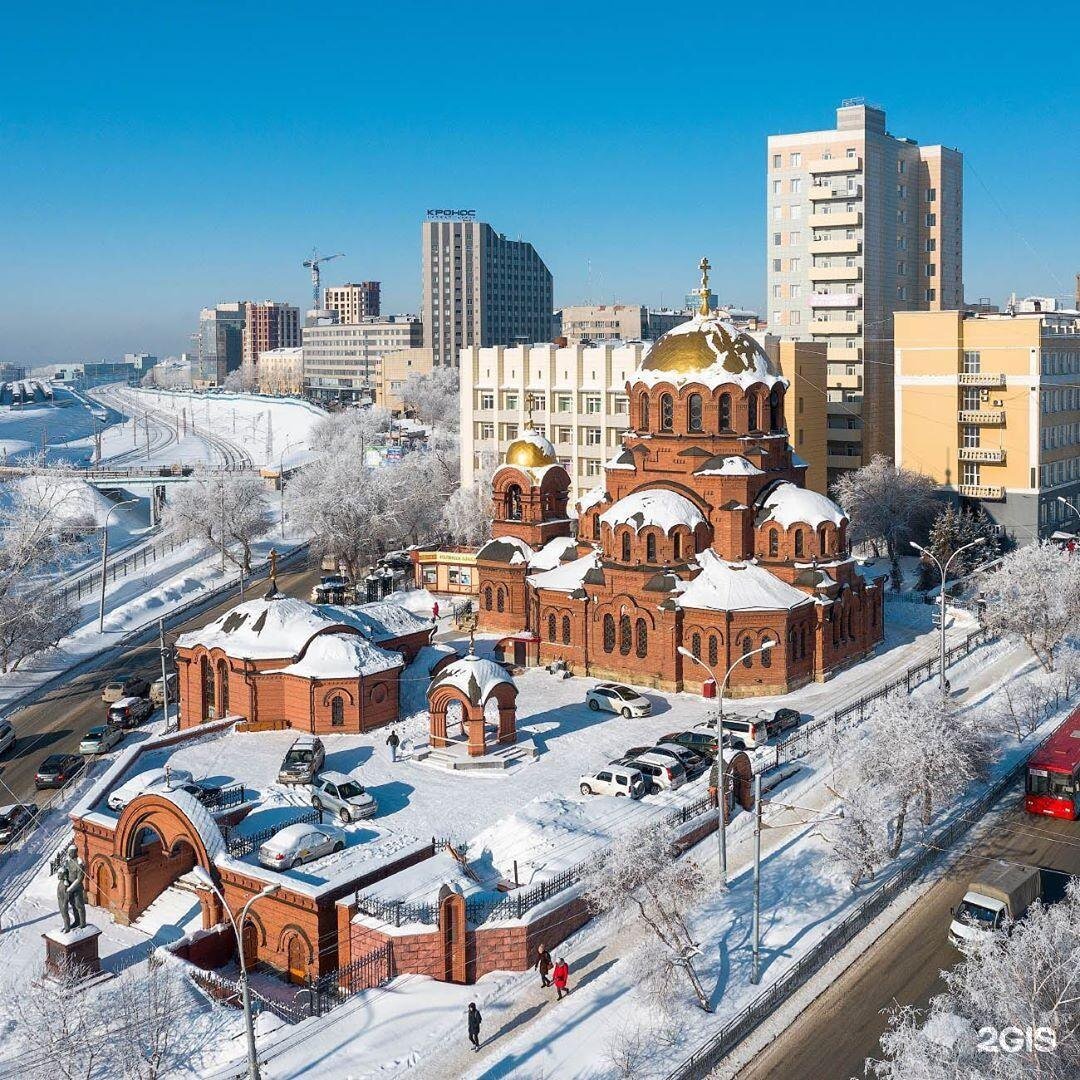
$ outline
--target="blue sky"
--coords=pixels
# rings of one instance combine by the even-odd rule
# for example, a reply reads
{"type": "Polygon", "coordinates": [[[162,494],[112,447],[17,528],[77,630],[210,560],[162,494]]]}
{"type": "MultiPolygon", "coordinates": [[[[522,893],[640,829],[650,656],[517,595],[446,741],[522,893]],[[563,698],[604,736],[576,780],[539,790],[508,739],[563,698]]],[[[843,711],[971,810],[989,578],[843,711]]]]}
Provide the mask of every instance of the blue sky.
{"type": "Polygon", "coordinates": [[[419,300],[419,222],[428,206],[472,207],[501,231],[532,240],[554,273],[556,304],[592,299],[672,303],[695,284],[697,259],[709,254],[720,299],[762,306],[764,291],[764,165],[767,134],[831,126],[840,99],[858,94],[884,105],[894,134],[958,146],[966,155],[965,285],[968,298],[1024,293],[1068,294],[1080,262],[1080,77],[1070,59],[1074,16],[1066,6],[1042,5],[1030,23],[983,7],[920,7],[925,22],[881,20],[877,5],[741,8],[617,4],[284,4],[178,5],[66,4],[61,0],[47,9],[7,6],[0,66],[0,358],[32,363],[112,356],[137,349],[164,354],[185,348],[202,305],[233,298],[307,300],[309,283],[300,263],[312,246],[346,253],[326,280],[382,280],[385,310],[415,310],[419,300]]]}

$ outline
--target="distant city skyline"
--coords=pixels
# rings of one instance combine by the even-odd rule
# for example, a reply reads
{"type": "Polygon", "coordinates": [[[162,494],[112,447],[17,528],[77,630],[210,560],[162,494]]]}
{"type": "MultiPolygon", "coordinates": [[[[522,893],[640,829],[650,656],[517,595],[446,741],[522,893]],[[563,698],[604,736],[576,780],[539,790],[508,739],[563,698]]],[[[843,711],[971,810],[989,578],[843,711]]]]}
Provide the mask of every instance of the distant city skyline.
{"type": "Polygon", "coordinates": [[[91,10],[63,2],[48,25],[29,9],[8,13],[9,40],[18,42],[0,71],[4,110],[0,118],[0,361],[31,365],[117,357],[132,350],[167,355],[191,350],[201,308],[232,300],[280,300],[308,308],[311,278],[301,265],[313,247],[346,255],[325,267],[323,285],[378,279],[384,313],[420,312],[421,222],[428,207],[465,206],[505,235],[530,241],[554,275],[554,307],[593,301],[678,306],[695,283],[697,260],[708,254],[718,299],[766,311],[766,136],[827,127],[840,100],[860,94],[885,106],[893,133],[958,147],[965,157],[965,298],[1003,300],[1009,292],[1072,295],[1080,208],[1074,197],[1078,137],[1066,119],[1080,104],[1080,83],[1046,62],[1047,28],[1055,26],[1055,5],[1029,23],[971,19],[965,9],[935,17],[932,35],[900,35],[894,14],[867,10],[861,27],[872,48],[852,35],[824,66],[807,41],[822,28],[799,9],[772,8],[704,28],[705,50],[692,41],[689,17],[642,52],[642,25],[656,19],[654,7],[549,5],[544,24],[574,33],[538,34],[531,13],[480,3],[450,27],[441,6],[418,3],[333,15],[334,51],[316,48],[326,26],[292,5],[266,4],[255,21],[242,11],[192,4],[170,16],[135,6],[91,10]],[[447,37],[467,32],[471,48],[449,63],[447,37]],[[372,42],[405,42],[412,33],[408,65],[396,49],[366,47],[372,42]]]}

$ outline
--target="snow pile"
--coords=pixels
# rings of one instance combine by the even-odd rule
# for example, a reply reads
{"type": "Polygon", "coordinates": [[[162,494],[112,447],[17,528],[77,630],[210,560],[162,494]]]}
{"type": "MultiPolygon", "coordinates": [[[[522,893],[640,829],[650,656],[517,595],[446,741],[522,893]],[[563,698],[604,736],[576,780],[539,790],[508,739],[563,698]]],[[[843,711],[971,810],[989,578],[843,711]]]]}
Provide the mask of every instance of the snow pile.
{"type": "Polygon", "coordinates": [[[315,679],[333,679],[365,676],[401,667],[402,661],[400,654],[383,650],[356,634],[321,634],[311,640],[299,661],[281,669],[277,673],[315,679]]]}
{"type": "Polygon", "coordinates": [[[350,608],[328,606],[323,609],[328,615],[340,617],[340,621],[356,627],[372,641],[379,642],[416,633],[431,628],[433,624],[430,615],[434,601],[433,596],[424,616],[417,614],[411,604],[386,600],[373,602],[350,608]]]}
{"type": "Polygon", "coordinates": [[[605,485],[601,484],[591,489],[579,498],[576,505],[579,513],[583,513],[592,507],[603,502],[609,498],[605,485]]]}
{"type": "Polygon", "coordinates": [[[106,516],[116,504],[96,489],[81,479],[41,474],[20,477],[12,483],[23,498],[32,505],[50,507],[51,515],[58,526],[71,524],[104,525],[106,516]]]}
{"type": "Polygon", "coordinates": [[[404,670],[399,681],[399,714],[403,719],[421,713],[427,716],[427,690],[430,683],[433,669],[447,657],[455,655],[455,651],[452,647],[442,644],[434,644],[422,647],[413,660],[404,670]]]}
{"type": "Polygon", "coordinates": [[[543,547],[529,558],[528,564],[531,569],[541,571],[549,570],[559,565],[565,552],[576,550],[576,540],[572,537],[555,537],[546,543],[543,547]]]}
{"type": "Polygon", "coordinates": [[[580,558],[562,563],[550,570],[530,576],[527,580],[534,588],[570,592],[582,586],[586,573],[600,566],[600,555],[594,551],[580,558]]]}
{"type": "Polygon", "coordinates": [[[762,505],[756,524],[760,525],[767,522],[774,522],[785,529],[796,523],[803,523],[815,527],[822,523],[830,523],[839,526],[846,518],[841,508],[826,496],[784,481],[775,487],[769,494],[762,505]]]}
{"type": "Polygon", "coordinates": [[[719,464],[713,464],[717,459],[713,459],[705,466],[695,471],[695,475],[702,476],[736,476],[763,475],[763,471],[754,465],[746,458],[738,455],[723,457],[719,464]]]}
{"type": "Polygon", "coordinates": [[[765,569],[753,563],[728,563],[709,548],[697,555],[697,560],[702,569],[700,574],[685,586],[675,602],[679,607],[721,611],[742,610],[790,610],[803,604],[812,602],[812,598],[776,577],[765,569]]]}
{"type": "Polygon", "coordinates": [[[408,589],[389,594],[381,603],[398,605],[415,614],[425,617],[430,616],[437,598],[428,589],[408,589]]]}
{"type": "Polygon", "coordinates": [[[600,516],[600,521],[614,527],[629,523],[637,533],[645,526],[656,526],[665,534],[673,527],[683,525],[693,531],[697,525],[705,522],[705,518],[694,504],[683,495],[662,488],[635,492],[622,498],[600,516]]]}
{"type": "Polygon", "coordinates": [[[533,550],[525,541],[513,536],[494,537],[480,548],[477,553],[477,560],[485,559],[517,565],[528,562],[534,554],[533,550]]]}

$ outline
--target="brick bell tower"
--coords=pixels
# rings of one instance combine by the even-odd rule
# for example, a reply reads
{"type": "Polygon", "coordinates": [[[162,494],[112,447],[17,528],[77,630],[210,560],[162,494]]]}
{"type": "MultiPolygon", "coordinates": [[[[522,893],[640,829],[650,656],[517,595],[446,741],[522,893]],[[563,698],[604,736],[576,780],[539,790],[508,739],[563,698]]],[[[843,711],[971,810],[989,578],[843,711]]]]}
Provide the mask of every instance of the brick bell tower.
{"type": "Polygon", "coordinates": [[[529,426],[508,448],[504,464],[497,469],[492,478],[493,538],[515,537],[537,551],[553,538],[571,535],[571,522],[567,513],[570,478],[563,466],[559,464],[552,443],[529,426]]]}

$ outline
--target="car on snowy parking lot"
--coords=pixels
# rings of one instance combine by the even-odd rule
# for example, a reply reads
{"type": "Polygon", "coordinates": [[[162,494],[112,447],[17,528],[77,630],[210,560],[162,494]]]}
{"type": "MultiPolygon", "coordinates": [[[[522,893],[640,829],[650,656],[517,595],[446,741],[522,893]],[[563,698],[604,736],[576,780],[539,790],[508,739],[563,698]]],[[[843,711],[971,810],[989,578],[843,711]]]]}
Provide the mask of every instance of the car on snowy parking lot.
{"type": "Polygon", "coordinates": [[[579,791],[585,795],[597,794],[626,797],[637,799],[645,795],[649,786],[640,770],[635,767],[616,765],[610,765],[593,773],[581,776],[579,782],[579,791]]]}
{"type": "Polygon", "coordinates": [[[682,786],[687,780],[686,772],[680,761],[676,758],[654,753],[646,747],[642,752],[630,755],[612,762],[611,764],[638,770],[651,784],[652,789],[657,790],[675,789],[682,786]]]}
{"type": "Polygon", "coordinates": [[[258,862],[266,868],[283,871],[344,849],[346,845],[345,835],[341,829],[329,824],[298,823],[283,828],[261,846],[258,852],[258,862]]]}
{"type": "Polygon", "coordinates": [[[283,760],[278,773],[278,783],[311,783],[321,770],[325,760],[325,749],[321,739],[312,735],[301,735],[292,743],[283,760]]]}
{"type": "Polygon", "coordinates": [[[131,778],[110,793],[107,799],[107,804],[109,808],[119,813],[135,798],[149,791],[158,789],[168,791],[181,784],[193,782],[193,775],[186,770],[175,769],[154,768],[145,771],[131,778]]]}
{"type": "Polygon", "coordinates": [[[311,804],[314,808],[336,813],[343,823],[348,823],[374,816],[378,810],[377,800],[369,793],[359,781],[343,773],[334,771],[327,771],[320,774],[312,784],[311,804]]]}
{"type": "Polygon", "coordinates": [[[686,747],[704,756],[711,761],[716,757],[718,743],[715,731],[695,730],[668,733],[661,737],[658,744],[670,744],[686,747]]]}
{"type": "Polygon", "coordinates": [[[608,683],[599,683],[586,693],[586,703],[592,711],[608,711],[620,714],[625,718],[640,717],[651,715],[652,705],[648,699],[629,688],[620,684],[608,683]]]}

